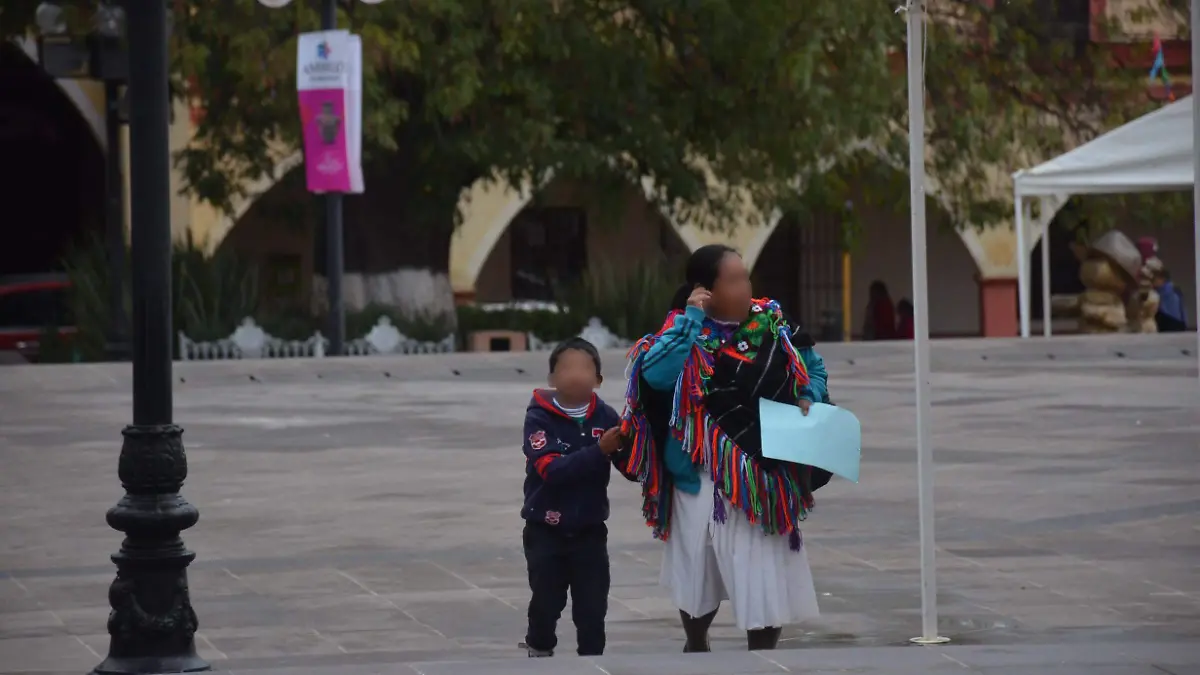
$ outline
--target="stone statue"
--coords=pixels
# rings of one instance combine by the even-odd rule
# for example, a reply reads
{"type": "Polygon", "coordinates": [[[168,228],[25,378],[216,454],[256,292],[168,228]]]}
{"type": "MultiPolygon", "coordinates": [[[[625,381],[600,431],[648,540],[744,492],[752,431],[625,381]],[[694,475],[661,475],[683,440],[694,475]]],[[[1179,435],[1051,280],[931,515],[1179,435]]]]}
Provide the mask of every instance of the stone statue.
{"type": "Polygon", "coordinates": [[[1115,230],[1107,233],[1090,245],[1077,252],[1081,258],[1080,278],[1086,289],[1079,298],[1080,332],[1087,333],[1156,332],[1154,318],[1158,305],[1158,298],[1152,284],[1156,268],[1144,259],[1137,246],[1124,234],[1115,230]]]}
{"type": "Polygon", "coordinates": [[[1156,276],[1161,275],[1164,267],[1161,261],[1156,257],[1152,257],[1144,262],[1139,269],[1136,288],[1129,298],[1128,305],[1129,324],[1130,332],[1143,333],[1157,333],[1157,328],[1156,316],[1160,302],[1159,296],[1153,285],[1156,276]]]}

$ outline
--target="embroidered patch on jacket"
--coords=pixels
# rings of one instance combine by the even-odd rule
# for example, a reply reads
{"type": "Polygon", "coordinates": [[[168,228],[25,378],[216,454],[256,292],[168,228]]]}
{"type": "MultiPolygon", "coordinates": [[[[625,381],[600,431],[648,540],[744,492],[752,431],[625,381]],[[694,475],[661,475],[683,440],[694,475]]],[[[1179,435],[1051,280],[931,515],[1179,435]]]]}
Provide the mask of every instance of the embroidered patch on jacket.
{"type": "Polygon", "coordinates": [[[545,522],[549,525],[559,525],[561,518],[561,513],[556,511],[547,511],[544,518],[545,522]]]}
{"type": "Polygon", "coordinates": [[[592,437],[597,439],[603,436],[605,429],[603,428],[592,428],[591,433],[592,437]]]}
{"type": "Polygon", "coordinates": [[[546,446],[547,442],[546,434],[543,430],[539,430],[530,435],[529,440],[532,450],[541,450],[546,446]]]}

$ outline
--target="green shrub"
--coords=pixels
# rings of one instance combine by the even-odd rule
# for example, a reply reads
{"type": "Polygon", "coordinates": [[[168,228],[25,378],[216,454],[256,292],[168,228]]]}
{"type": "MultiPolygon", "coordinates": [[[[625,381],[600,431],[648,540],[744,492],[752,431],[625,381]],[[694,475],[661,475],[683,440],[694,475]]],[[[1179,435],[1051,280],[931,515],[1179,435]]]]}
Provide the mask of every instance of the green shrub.
{"type": "Polygon", "coordinates": [[[526,333],[531,333],[540,339],[548,341],[559,341],[579,334],[587,319],[573,312],[559,312],[543,309],[527,310],[514,307],[489,311],[476,306],[458,306],[457,312],[459,344],[465,344],[467,336],[472,332],[484,330],[508,330],[526,333]]]}
{"type": "Polygon", "coordinates": [[[327,332],[324,322],[324,318],[315,316],[305,308],[298,307],[277,310],[266,314],[260,320],[256,318],[256,322],[271,336],[287,340],[305,340],[311,337],[316,332],[327,332]]]}
{"type": "MultiPolygon", "coordinates": [[[[90,233],[80,242],[71,248],[63,261],[71,286],[68,292],[67,301],[78,332],[72,340],[79,359],[86,361],[100,361],[106,358],[106,338],[112,309],[109,300],[109,281],[108,258],[103,239],[97,233],[90,233]]],[[[123,283],[125,316],[130,317],[129,271],[126,266],[123,283]]]]}
{"type": "MultiPolygon", "coordinates": [[[[245,317],[256,318],[259,297],[257,269],[231,252],[222,250],[209,257],[190,239],[175,243],[172,258],[172,282],[173,334],[182,332],[193,340],[211,340],[227,337],[245,317]]],[[[106,250],[101,236],[92,234],[70,250],[63,263],[71,283],[68,300],[78,333],[73,344],[80,360],[95,361],[105,359],[105,341],[111,314],[109,299],[109,273],[106,250]]],[[[123,284],[125,316],[131,320],[130,277],[127,265],[123,284]]],[[[131,259],[127,250],[126,261],[131,259]]]]}
{"type": "Polygon", "coordinates": [[[190,339],[200,341],[221,339],[229,336],[246,316],[258,320],[259,298],[258,269],[227,249],[220,249],[210,257],[189,238],[175,245],[172,258],[173,313],[175,332],[183,331],[190,339]]]}
{"type": "Polygon", "coordinates": [[[678,285],[677,278],[672,265],[665,259],[657,263],[622,269],[618,266],[606,261],[590,265],[579,284],[563,293],[573,314],[584,318],[583,324],[589,317],[596,317],[610,330],[618,336],[631,341],[658,330],[662,325],[671,297],[678,285]]]}
{"type": "Polygon", "coordinates": [[[80,360],[80,355],[71,338],[63,336],[58,327],[46,327],[40,332],[37,362],[42,363],[61,363],[76,362],[80,360]]]}
{"type": "Polygon", "coordinates": [[[377,323],[381,316],[387,316],[398,330],[408,338],[426,342],[439,342],[455,331],[447,316],[434,314],[413,316],[405,314],[396,308],[384,305],[371,304],[358,311],[347,312],[345,319],[347,340],[365,337],[377,323]]]}

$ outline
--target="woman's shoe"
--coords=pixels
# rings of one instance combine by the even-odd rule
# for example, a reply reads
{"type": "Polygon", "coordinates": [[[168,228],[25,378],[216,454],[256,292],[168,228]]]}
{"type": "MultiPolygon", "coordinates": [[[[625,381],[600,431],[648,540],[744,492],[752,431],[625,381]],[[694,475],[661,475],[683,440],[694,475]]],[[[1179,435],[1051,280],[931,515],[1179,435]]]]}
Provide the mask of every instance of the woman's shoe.
{"type": "Polygon", "coordinates": [[[717,613],[717,609],[701,617],[693,617],[680,609],[680,614],[686,638],[684,653],[699,653],[711,651],[708,636],[709,628],[717,613]]]}
{"type": "Polygon", "coordinates": [[[766,627],[768,628],[756,629],[747,631],[747,643],[749,651],[763,651],[776,649],[782,630],[780,627],[766,627]]]}

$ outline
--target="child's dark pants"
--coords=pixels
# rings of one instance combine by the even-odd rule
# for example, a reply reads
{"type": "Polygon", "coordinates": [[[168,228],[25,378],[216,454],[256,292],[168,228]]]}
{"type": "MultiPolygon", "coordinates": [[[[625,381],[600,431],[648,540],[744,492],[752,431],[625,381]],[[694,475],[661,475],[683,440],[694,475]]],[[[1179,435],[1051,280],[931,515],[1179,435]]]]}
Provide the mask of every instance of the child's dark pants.
{"type": "Polygon", "coordinates": [[[525,642],[532,649],[551,652],[557,644],[556,625],[566,604],[569,589],[572,602],[572,618],[577,630],[578,654],[582,656],[601,655],[605,646],[605,621],[610,581],[606,526],[602,523],[573,533],[564,532],[551,526],[537,523],[527,523],[523,533],[523,545],[532,595],[528,610],[528,630],[525,642]]]}

